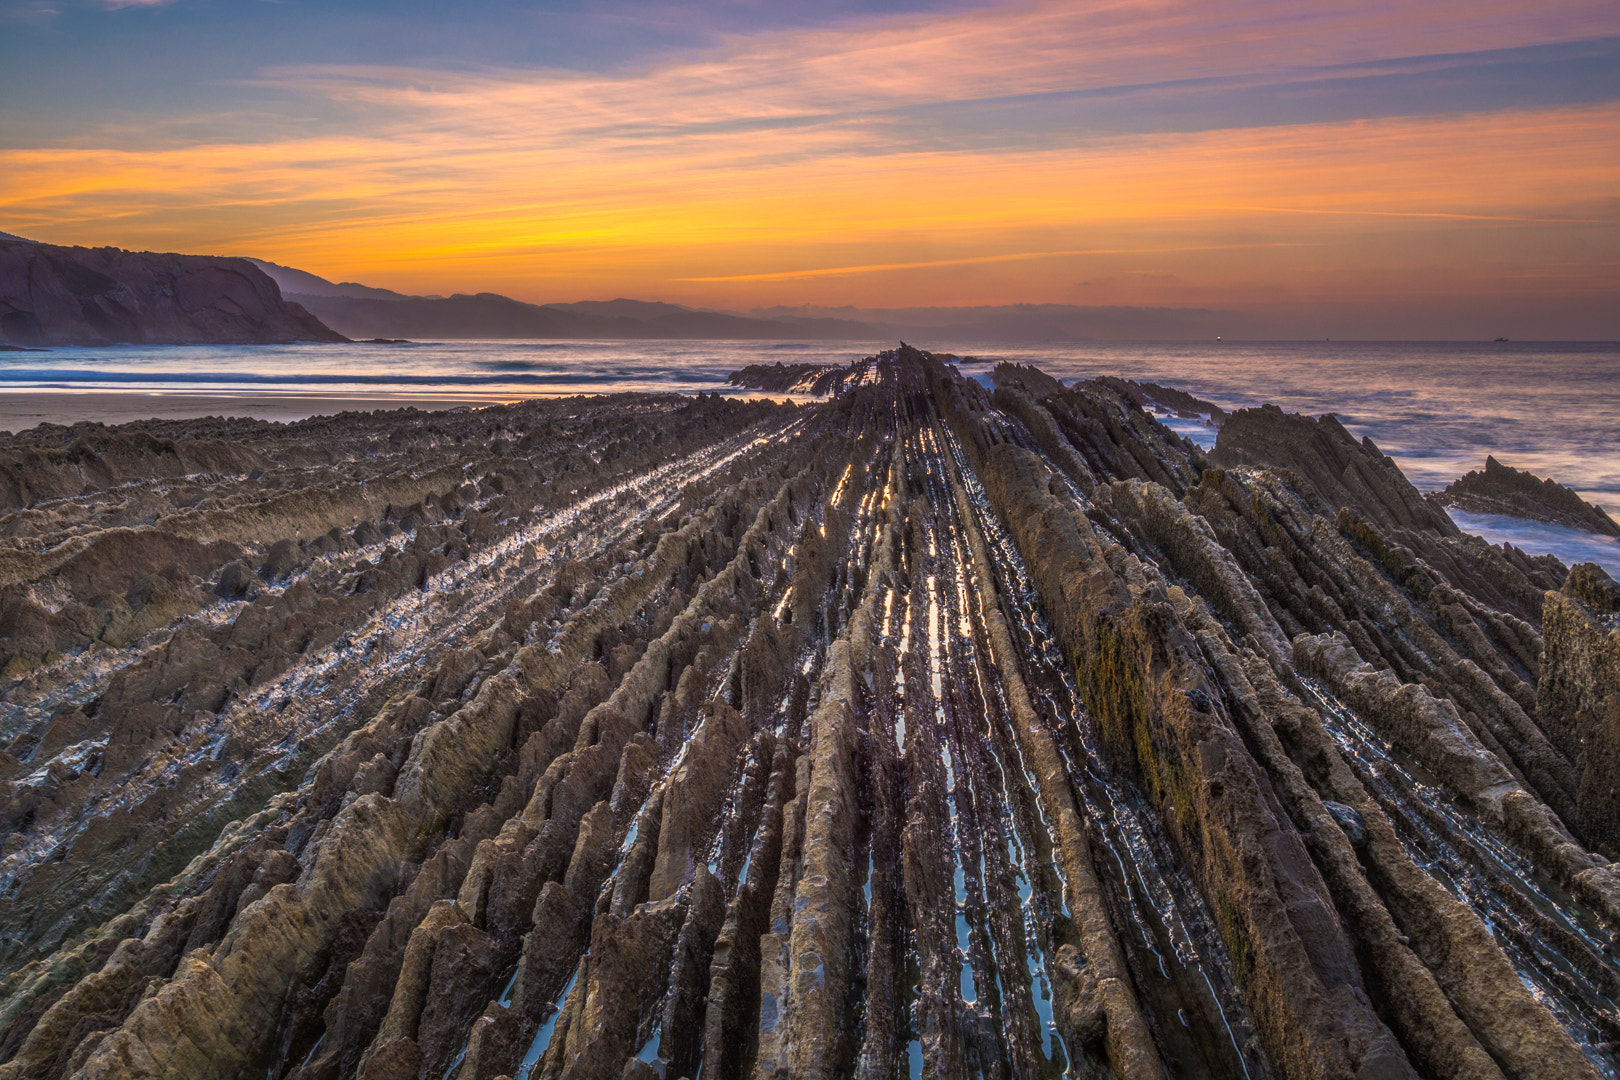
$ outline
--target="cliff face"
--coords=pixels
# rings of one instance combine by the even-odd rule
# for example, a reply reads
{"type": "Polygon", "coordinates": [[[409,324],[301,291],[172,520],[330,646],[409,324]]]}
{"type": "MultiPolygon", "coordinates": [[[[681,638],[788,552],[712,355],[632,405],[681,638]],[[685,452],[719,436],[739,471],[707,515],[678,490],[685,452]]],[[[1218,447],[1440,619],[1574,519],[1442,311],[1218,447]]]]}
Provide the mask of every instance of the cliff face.
{"type": "Polygon", "coordinates": [[[79,248],[0,240],[0,343],[24,346],[131,344],[257,344],[346,340],[298,305],[283,300],[275,282],[244,259],[126,251],[115,248],[79,248]]]}
{"type": "Polygon", "coordinates": [[[1594,842],[1620,849],[1620,815],[1616,815],[1616,789],[1620,782],[1620,622],[1614,614],[1620,607],[1620,588],[1594,564],[1578,564],[1561,591],[1547,593],[1543,619],[1544,658],[1537,696],[1537,712],[1541,727],[1578,768],[1575,825],[1594,842]]]}

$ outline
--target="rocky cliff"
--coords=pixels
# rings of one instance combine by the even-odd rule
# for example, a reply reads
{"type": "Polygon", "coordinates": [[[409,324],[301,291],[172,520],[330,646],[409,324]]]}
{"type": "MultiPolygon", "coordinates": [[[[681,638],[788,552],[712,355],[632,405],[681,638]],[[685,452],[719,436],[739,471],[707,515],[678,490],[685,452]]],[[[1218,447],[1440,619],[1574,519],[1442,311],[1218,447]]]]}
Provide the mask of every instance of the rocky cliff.
{"type": "Polygon", "coordinates": [[[1578,564],[1561,590],[1547,592],[1543,616],[1544,657],[1537,695],[1537,718],[1551,739],[1578,767],[1573,821],[1583,833],[1612,850],[1620,850],[1620,703],[1620,587],[1596,564],[1578,564]]]}
{"type": "Polygon", "coordinates": [[[0,459],[50,462],[37,489],[15,484],[0,517],[0,620],[8,650],[0,693],[0,1077],[546,1078],[1031,1077],[1525,1080],[1616,1076],[1615,685],[1614,583],[1412,518],[1399,471],[1328,424],[1259,411],[1223,469],[1150,417],[1129,388],[998,366],[993,393],[929,354],[901,347],[840,370],[818,406],[644,396],[539,402],[473,412],[348,415],[285,426],[201,421],[36,430],[0,440],[0,459]]]}
{"type": "Polygon", "coordinates": [[[345,340],[298,305],[284,300],[273,280],[244,259],[124,251],[116,248],[77,248],[0,239],[0,342],[29,347],[114,344],[250,344],[345,340]]]}

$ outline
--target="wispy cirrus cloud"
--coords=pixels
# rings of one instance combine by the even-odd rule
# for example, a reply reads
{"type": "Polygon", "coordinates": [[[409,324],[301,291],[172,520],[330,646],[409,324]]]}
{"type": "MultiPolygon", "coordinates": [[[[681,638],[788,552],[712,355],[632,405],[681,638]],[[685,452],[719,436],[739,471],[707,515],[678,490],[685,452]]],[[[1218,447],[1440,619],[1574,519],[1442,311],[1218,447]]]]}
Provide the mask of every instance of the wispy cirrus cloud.
{"type": "MultiPolygon", "coordinates": [[[[627,289],[710,302],[765,302],[802,296],[829,303],[871,291],[846,269],[909,303],[943,296],[1049,299],[1056,282],[1108,276],[1148,251],[1183,283],[1185,298],[1226,302],[1255,290],[1408,291],[1449,261],[1448,281],[1488,278],[1491,267],[1468,254],[1478,243],[1507,263],[1587,265],[1614,241],[1618,106],[1596,108],[1108,138],[1073,148],[1013,154],[958,151],[877,156],[778,150],[779,163],[759,164],[771,148],[698,145],[652,157],[581,150],[534,155],[523,143],[429,130],[256,145],[222,144],[149,152],[62,150],[5,153],[0,166],[14,181],[0,196],[0,219],[24,234],[102,242],[110,231],[148,246],[251,252],[332,274],[422,291],[489,288],[541,299],[627,289]]],[[[1582,278],[1566,265],[1561,280],[1582,278]]]]}
{"type": "Polygon", "coordinates": [[[12,3],[0,5],[0,23],[43,25],[48,24],[62,14],[62,6],[47,0],[25,0],[20,3],[12,3]]]}
{"type": "MultiPolygon", "coordinates": [[[[677,280],[695,282],[756,282],[799,281],[817,278],[886,273],[901,270],[929,269],[1046,259],[1058,259],[1084,256],[1157,255],[1197,252],[1247,250],[1256,248],[1299,247],[1299,243],[1285,242],[1244,243],[1161,247],[1098,248],[1067,250],[1048,250],[980,255],[907,262],[812,268],[797,270],[684,278],[677,280]]],[[[1175,276],[1159,272],[1132,271],[1129,276],[1137,278],[1169,279],[1175,276]]]]}
{"type": "MultiPolygon", "coordinates": [[[[1494,54],[1552,45],[1564,47],[1547,61],[1589,58],[1612,63],[1617,44],[1589,44],[1620,35],[1620,8],[1578,0],[1529,12],[1519,3],[1438,3],[1361,7],[1254,0],[1222,6],[1129,2],[1089,6],[1050,2],[937,16],[910,16],[847,28],[733,36],[720,47],[615,75],[549,70],[454,71],[384,66],[287,66],[265,70],[255,83],[377,109],[408,110],[416,119],[439,117],[499,134],[517,111],[526,114],[525,131],[541,115],[559,135],[649,139],[773,123],[799,124],[986,103],[1008,107],[1068,95],[1076,103],[1117,95],[1161,96],[1245,87],[1326,87],[1360,78],[1396,78],[1489,65],[1494,54]]],[[[1244,126],[1241,117],[1227,117],[1228,126],[1244,126]]]]}

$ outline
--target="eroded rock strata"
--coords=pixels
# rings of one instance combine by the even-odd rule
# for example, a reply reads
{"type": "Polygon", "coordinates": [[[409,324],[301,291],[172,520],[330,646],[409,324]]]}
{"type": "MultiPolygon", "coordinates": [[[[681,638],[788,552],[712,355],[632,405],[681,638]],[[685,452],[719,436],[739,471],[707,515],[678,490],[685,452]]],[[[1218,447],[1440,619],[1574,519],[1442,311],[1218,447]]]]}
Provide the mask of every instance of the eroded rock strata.
{"type": "Polygon", "coordinates": [[[1620,536],[1620,527],[1603,508],[1586,502],[1573,490],[1549,478],[1545,479],[1500,463],[1492,456],[1487,456],[1484,470],[1470,472],[1431,497],[1441,505],[1478,513],[1507,515],[1561,525],[1610,536],[1620,536]]]}
{"type": "Polygon", "coordinates": [[[578,399],[451,414],[375,413],[280,425],[211,421],[39,429],[6,439],[0,615],[5,637],[0,1077],[601,1078],[634,1077],[1613,1078],[1616,1074],[1616,778],[1620,773],[1620,589],[1604,575],[1465,537],[1382,456],[1335,424],[1264,411],[1228,417],[1212,459],[1150,418],[1131,385],[1085,381],[1067,388],[1034,369],[1000,365],[992,392],[934,356],[904,347],[822,376],[837,396],[813,407],[666,397],[578,399]]]}

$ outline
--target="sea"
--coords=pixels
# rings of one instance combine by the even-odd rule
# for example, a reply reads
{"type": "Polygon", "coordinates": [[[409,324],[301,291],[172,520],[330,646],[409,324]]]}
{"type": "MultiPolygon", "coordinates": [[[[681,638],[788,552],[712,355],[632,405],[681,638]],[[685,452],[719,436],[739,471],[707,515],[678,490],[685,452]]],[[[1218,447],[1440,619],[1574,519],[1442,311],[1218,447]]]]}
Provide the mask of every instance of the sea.
{"type": "MultiPolygon", "coordinates": [[[[1335,414],[1356,436],[1370,436],[1423,492],[1437,490],[1494,455],[1502,463],[1556,479],[1620,517],[1620,343],[1287,342],[1071,343],[1042,346],[942,340],[911,344],[961,356],[962,373],[986,381],[996,360],[1032,364],[1065,381],[1107,375],[1177,387],[1229,410],[1271,402],[1289,411],[1335,414]]],[[[418,403],[473,406],[528,397],[620,392],[743,393],[725,381],[731,372],[751,363],[846,363],[896,344],[892,342],[622,341],[478,341],[385,344],[67,348],[0,354],[0,394],[15,404],[45,394],[77,419],[99,420],[109,399],[161,416],[198,415],[198,399],[222,415],[289,417],[289,405],[307,414],[357,406],[388,407],[418,403]],[[70,395],[83,402],[82,417],[75,413],[70,395]]],[[[1620,578],[1620,540],[1517,519],[1452,511],[1458,525],[1489,540],[1572,561],[1595,561],[1620,578]]],[[[1216,430],[1204,420],[1163,416],[1161,420],[1206,447],[1213,446],[1216,430]]]]}

